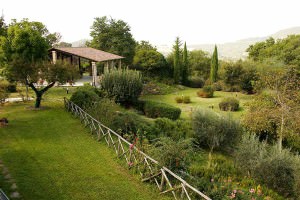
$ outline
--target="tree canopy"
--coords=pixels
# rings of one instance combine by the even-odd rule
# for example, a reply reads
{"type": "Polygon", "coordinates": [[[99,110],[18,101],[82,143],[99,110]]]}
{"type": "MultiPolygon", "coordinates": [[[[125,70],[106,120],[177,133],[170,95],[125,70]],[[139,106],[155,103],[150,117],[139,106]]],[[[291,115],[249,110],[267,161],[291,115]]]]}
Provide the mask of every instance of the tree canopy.
{"type": "Polygon", "coordinates": [[[210,79],[212,83],[216,82],[217,80],[218,70],[219,66],[218,55],[217,46],[215,45],[214,51],[212,57],[211,64],[210,79]]]}
{"type": "Polygon", "coordinates": [[[7,32],[7,36],[0,36],[0,47],[3,52],[3,58],[6,62],[10,62],[16,57],[33,62],[42,60],[46,59],[48,54],[47,50],[55,43],[56,43],[59,38],[59,33],[49,33],[45,25],[40,22],[30,21],[28,19],[24,19],[19,22],[14,19],[8,27],[7,32]]]}
{"type": "Polygon", "coordinates": [[[247,51],[249,53],[248,57],[256,61],[263,61],[270,60],[281,61],[288,65],[295,65],[300,66],[300,35],[291,35],[286,38],[283,39],[279,39],[275,41],[272,37],[262,42],[259,42],[253,45],[250,45],[247,51]]]}
{"type": "Polygon", "coordinates": [[[14,19],[7,29],[7,35],[4,36],[0,36],[0,44],[1,60],[6,66],[5,73],[7,80],[20,82],[32,88],[36,95],[36,101],[35,106],[36,108],[40,107],[42,96],[47,90],[54,86],[56,82],[64,83],[67,81],[77,79],[78,74],[74,67],[69,64],[64,62],[50,63],[48,59],[48,49],[60,39],[60,35],[57,33],[49,33],[45,25],[40,22],[32,22],[27,19],[24,19],[18,22],[14,19]],[[45,81],[47,81],[47,85],[38,90],[36,86],[45,81]]]}
{"type": "Polygon", "coordinates": [[[93,23],[91,30],[90,35],[92,39],[87,45],[94,48],[112,53],[125,57],[124,62],[128,65],[132,64],[133,58],[135,53],[135,49],[136,43],[130,31],[130,26],[125,22],[121,20],[118,20],[104,16],[105,17],[97,17],[93,23]]]}
{"type": "Polygon", "coordinates": [[[163,55],[157,51],[155,47],[153,47],[150,43],[145,41],[141,41],[136,47],[136,51],[133,62],[133,65],[135,69],[141,70],[146,73],[149,74],[149,73],[154,74],[159,74],[165,71],[166,67],[167,67],[167,63],[163,55]]]}

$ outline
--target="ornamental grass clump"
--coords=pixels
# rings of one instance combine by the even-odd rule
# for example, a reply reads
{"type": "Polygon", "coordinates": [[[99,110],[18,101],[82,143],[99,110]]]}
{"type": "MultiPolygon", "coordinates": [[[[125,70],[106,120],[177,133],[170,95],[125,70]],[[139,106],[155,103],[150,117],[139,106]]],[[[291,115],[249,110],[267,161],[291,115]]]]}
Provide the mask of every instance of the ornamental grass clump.
{"type": "Polygon", "coordinates": [[[143,86],[142,81],[142,77],[140,73],[140,72],[132,70],[126,69],[114,69],[110,70],[107,70],[104,74],[101,84],[102,87],[107,93],[110,98],[114,98],[116,102],[123,104],[131,104],[137,101],[142,91],[143,86]]]}

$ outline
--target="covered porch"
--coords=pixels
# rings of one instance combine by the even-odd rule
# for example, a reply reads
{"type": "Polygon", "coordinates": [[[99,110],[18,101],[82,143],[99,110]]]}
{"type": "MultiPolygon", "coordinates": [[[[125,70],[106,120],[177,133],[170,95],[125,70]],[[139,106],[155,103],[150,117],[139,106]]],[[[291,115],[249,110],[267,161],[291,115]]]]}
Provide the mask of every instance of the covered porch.
{"type": "Polygon", "coordinates": [[[99,80],[97,76],[97,67],[96,63],[99,62],[103,62],[104,64],[104,69],[107,69],[115,67],[121,68],[122,63],[121,61],[124,57],[103,51],[88,47],[59,47],[55,48],[51,48],[48,52],[52,54],[52,60],[54,64],[59,59],[64,60],[68,60],[72,65],[77,66],[80,71],[82,70],[82,66],[81,63],[83,59],[89,61],[92,71],[92,84],[93,86],[97,86],[99,84],[99,80]]]}

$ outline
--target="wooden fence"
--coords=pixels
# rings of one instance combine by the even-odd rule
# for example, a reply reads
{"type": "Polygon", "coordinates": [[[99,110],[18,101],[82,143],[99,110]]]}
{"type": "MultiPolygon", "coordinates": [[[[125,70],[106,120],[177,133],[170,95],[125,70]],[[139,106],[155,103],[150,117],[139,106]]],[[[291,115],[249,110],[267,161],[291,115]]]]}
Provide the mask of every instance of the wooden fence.
{"type": "Polygon", "coordinates": [[[90,129],[91,133],[97,136],[98,141],[105,140],[108,146],[114,149],[118,158],[126,159],[125,160],[127,164],[130,169],[135,169],[137,173],[141,175],[142,182],[148,181],[154,183],[159,188],[160,194],[171,193],[175,199],[203,199],[210,200],[210,198],[189,184],[184,180],[180,177],[167,168],[161,165],[155,160],[140,150],[132,144],[126,140],[118,134],[95,119],[90,115],[78,106],[72,102],[65,98],[64,97],[64,102],[66,110],[70,112],[74,115],[79,118],[84,125],[90,129]]]}

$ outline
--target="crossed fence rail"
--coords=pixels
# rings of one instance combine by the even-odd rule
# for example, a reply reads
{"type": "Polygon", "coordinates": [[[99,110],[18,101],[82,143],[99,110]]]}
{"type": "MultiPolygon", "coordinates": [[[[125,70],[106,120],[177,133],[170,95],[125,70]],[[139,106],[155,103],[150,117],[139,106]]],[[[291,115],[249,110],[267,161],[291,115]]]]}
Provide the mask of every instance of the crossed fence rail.
{"type": "Polygon", "coordinates": [[[179,199],[202,199],[211,200],[210,198],[189,184],[184,180],[180,177],[167,168],[161,165],[155,160],[140,150],[132,144],[115,132],[98,121],[86,112],[81,108],[69,100],[64,97],[64,104],[66,109],[74,115],[79,118],[84,125],[89,128],[92,134],[96,134],[98,142],[99,141],[104,139],[108,146],[114,149],[116,153],[118,158],[124,158],[130,169],[135,169],[141,176],[142,182],[148,181],[154,183],[159,188],[160,194],[171,193],[176,200],[179,199]]]}

